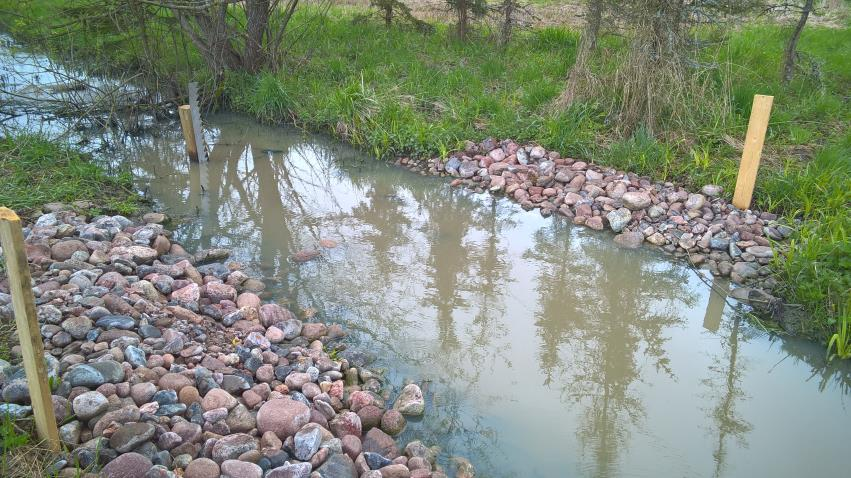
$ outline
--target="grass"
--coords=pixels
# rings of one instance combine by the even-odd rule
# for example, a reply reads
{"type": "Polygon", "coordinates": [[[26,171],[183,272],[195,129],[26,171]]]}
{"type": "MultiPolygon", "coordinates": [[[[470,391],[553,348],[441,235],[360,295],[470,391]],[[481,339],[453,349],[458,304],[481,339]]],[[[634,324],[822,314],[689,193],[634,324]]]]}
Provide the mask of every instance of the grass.
{"type": "Polygon", "coordinates": [[[0,137],[0,204],[15,210],[22,216],[38,213],[44,204],[52,202],[71,202],[81,200],[91,201],[96,207],[94,213],[111,212],[128,215],[135,213],[140,205],[139,199],[133,191],[130,175],[124,174],[114,177],[108,175],[86,155],[41,136],[21,134],[0,137]]]}
{"type": "MultiPolygon", "coordinates": [[[[619,135],[600,97],[558,111],[550,106],[563,89],[566,74],[574,62],[578,34],[566,27],[529,28],[517,32],[511,44],[503,50],[485,35],[475,35],[465,44],[452,39],[447,25],[438,25],[433,35],[396,28],[387,29],[377,21],[353,22],[350,10],[333,10],[320,28],[295,45],[278,73],[226,73],[214,97],[231,108],[272,123],[289,122],[334,134],[379,156],[435,157],[458,147],[465,140],[480,140],[489,136],[535,142],[562,153],[659,179],[679,181],[694,189],[708,183],[720,184],[728,194],[733,191],[753,94],[771,94],[775,99],[753,205],[757,208],[777,212],[798,226],[786,260],[773,265],[780,292],[788,300],[805,306],[812,318],[803,332],[826,341],[839,322],[838,307],[851,292],[848,231],[851,182],[851,141],[848,136],[851,71],[851,28],[806,27],[799,43],[802,68],[788,87],[779,83],[781,59],[790,26],[755,24],[725,31],[700,31],[708,45],[701,59],[705,94],[693,99],[655,136],[640,128],[627,138],[619,135]]],[[[63,30],[62,40],[44,44],[59,52],[73,48],[76,53],[115,69],[132,70],[142,48],[132,31],[114,32],[101,26],[87,30],[63,30]]],[[[52,22],[67,22],[60,5],[74,2],[47,0],[33,2],[32,10],[9,26],[18,36],[47,33],[52,22]]],[[[159,68],[182,80],[187,71],[194,71],[202,81],[209,78],[195,54],[179,48],[162,50],[159,68]]],[[[616,59],[624,47],[622,38],[608,37],[602,41],[603,58],[616,59]]],[[[613,59],[594,66],[606,76],[619,68],[613,59]]],[[[310,11],[305,9],[292,20],[295,28],[307,23],[310,11]]],[[[0,9],[21,10],[16,1],[0,0],[0,9]]],[[[618,99],[614,90],[606,97],[618,99]]]]}

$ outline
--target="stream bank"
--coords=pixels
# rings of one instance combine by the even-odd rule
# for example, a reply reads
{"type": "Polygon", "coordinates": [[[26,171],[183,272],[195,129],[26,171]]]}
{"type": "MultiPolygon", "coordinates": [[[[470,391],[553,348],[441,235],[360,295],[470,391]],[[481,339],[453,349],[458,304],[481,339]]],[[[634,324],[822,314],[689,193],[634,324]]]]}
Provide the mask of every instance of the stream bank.
{"type": "Polygon", "coordinates": [[[452,186],[468,188],[478,193],[488,192],[505,196],[519,203],[524,210],[537,210],[545,218],[557,213],[574,223],[598,231],[607,229],[615,234],[613,240],[620,247],[635,249],[646,243],[684,260],[690,265],[707,270],[714,276],[729,277],[735,285],[752,287],[733,291],[733,296],[756,307],[770,318],[781,323],[788,334],[801,331],[798,317],[782,313],[783,302],[770,294],[777,285],[774,269],[785,260],[784,253],[789,247],[783,242],[795,233],[794,229],[776,214],[749,209],[741,210],[729,203],[721,186],[710,184],[704,185],[699,192],[690,192],[681,185],[671,182],[663,182],[568,157],[534,144],[521,145],[511,139],[500,141],[489,138],[480,143],[467,141],[464,150],[451,153],[445,158],[422,162],[400,157],[395,163],[416,172],[427,172],[432,175],[453,177],[452,186]]]}

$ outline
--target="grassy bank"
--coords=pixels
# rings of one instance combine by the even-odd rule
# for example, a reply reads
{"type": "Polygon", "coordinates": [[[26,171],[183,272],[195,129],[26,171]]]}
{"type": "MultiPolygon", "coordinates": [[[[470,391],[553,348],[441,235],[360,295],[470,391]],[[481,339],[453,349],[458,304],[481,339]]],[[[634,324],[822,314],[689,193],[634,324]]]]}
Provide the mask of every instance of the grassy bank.
{"type": "MultiPolygon", "coordinates": [[[[806,27],[799,45],[805,68],[788,87],[780,84],[780,64],[790,27],[764,24],[705,34],[714,46],[705,50],[704,64],[718,66],[706,69],[707,95],[684,107],[689,127],[671,127],[654,136],[640,130],[625,138],[616,133],[597,101],[585,101],[560,112],[550,106],[564,86],[564,79],[575,58],[577,34],[566,27],[533,28],[518,32],[505,50],[481,34],[465,44],[451,39],[444,24],[428,35],[393,27],[389,29],[374,21],[353,22],[350,11],[334,10],[318,27],[293,47],[279,72],[254,74],[226,73],[215,97],[232,107],[268,122],[291,122],[335,134],[382,157],[404,156],[431,157],[446,153],[467,139],[478,140],[490,136],[537,142],[550,149],[665,180],[677,180],[695,188],[713,182],[732,192],[753,93],[772,94],[775,99],[754,206],[783,214],[800,225],[785,262],[775,264],[777,289],[788,301],[803,305],[812,317],[802,332],[824,340],[834,331],[841,314],[838,307],[851,292],[851,245],[847,239],[851,226],[848,209],[851,200],[851,143],[847,92],[851,89],[851,28],[806,27]]],[[[62,29],[63,35],[50,43],[55,52],[73,50],[104,65],[124,69],[139,68],[142,48],[134,31],[116,32],[98,22],[81,29],[62,29]]],[[[27,12],[16,2],[0,0],[0,8],[22,13],[9,26],[16,35],[44,35],[52,25],[67,24],[68,16],[61,7],[75,2],[39,1],[27,12]]],[[[190,70],[202,80],[208,76],[191,48],[163,48],[157,74],[184,80],[190,70]]],[[[611,36],[601,45],[612,57],[623,49],[622,40],[611,36]]],[[[316,18],[309,11],[293,18],[295,28],[302,27],[316,18]]],[[[601,64],[601,71],[618,67],[614,64],[601,64]]]]}
{"type": "Polygon", "coordinates": [[[130,176],[125,174],[114,177],[109,175],[86,155],[59,142],[35,135],[0,136],[0,204],[15,210],[21,215],[25,216],[39,213],[44,204],[54,202],[90,201],[94,206],[92,213],[111,212],[132,215],[140,205],[139,198],[133,190],[130,176]]]}

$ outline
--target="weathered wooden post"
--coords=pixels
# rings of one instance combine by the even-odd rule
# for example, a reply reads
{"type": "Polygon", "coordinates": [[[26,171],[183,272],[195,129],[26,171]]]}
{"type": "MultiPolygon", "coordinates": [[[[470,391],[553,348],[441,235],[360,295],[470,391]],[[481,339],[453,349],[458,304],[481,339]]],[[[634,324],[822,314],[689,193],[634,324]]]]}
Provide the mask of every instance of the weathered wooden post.
{"type": "Polygon", "coordinates": [[[15,212],[5,207],[0,207],[0,240],[4,252],[16,325],[22,350],[23,363],[28,383],[37,432],[42,439],[46,441],[51,450],[59,452],[60,443],[43,354],[42,340],[35,307],[35,301],[31,286],[31,278],[24,243],[21,221],[15,212]]]}
{"type": "Polygon", "coordinates": [[[195,161],[199,160],[192,119],[192,114],[190,105],[180,105],[178,110],[182,129],[186,146],[186,151],[191,160],[195,161]]]}
{"type": "Polygon", "coordinates": [[[740,209],[744,210],[750,207],[761,156],[773,101],[773,96],[755,95],[753,103],[741,161],[733,199],[733,205],[740,209]]]}

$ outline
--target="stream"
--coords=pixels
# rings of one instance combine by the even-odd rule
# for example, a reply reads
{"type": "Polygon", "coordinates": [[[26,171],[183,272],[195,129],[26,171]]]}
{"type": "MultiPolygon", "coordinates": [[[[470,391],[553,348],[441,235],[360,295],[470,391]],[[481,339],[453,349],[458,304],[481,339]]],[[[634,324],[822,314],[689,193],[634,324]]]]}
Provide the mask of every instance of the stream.
{"type": "MultiPolygon", "coordinates": [[[[221,246],[268,284],[265,297],[297,310],[316,308],[318,320],[341,323],[350,333],[349,346],[374,354],[396,391],[407,378],[422,384],[428,401],[424,418],[410,421],[399,443],[415,439],[441,446],[444,465],[452,454],[468,457],[481,477],[740,476],[845,476],[851,432],[851,367],[846,363],[826,364],[824,345],[770,334],[746,317],[747,309],[725,297],[731,285],[646,247],[636,251],[616,248],[609,233],[584,229],[558,217],[544,218],[505,199],[451,188],[446,180],[413,174],[329,138],[281,126],[266,126],[240,115],[225,113],[205,117],[210,162],[190,163],[177,122],[155,122],[136,135],[95,128],[77,128],[67,140],[83,144],[111,169],[131,171],[140,191],[174,219],[174,237],[190,250],[221,246]],[[321,238],[339,243],[316,260],[299,265],[288,258],[299,250],[317,247],[321,238]]],[[[10,119],[3,125],[56,133],[69,123],[30,113],[10,119]]],[[[0,51],[2,75],[34,75],[29,63],[19,69],[7,48],[0,51]]]]}

